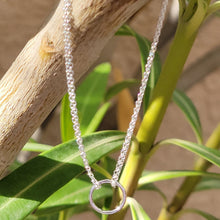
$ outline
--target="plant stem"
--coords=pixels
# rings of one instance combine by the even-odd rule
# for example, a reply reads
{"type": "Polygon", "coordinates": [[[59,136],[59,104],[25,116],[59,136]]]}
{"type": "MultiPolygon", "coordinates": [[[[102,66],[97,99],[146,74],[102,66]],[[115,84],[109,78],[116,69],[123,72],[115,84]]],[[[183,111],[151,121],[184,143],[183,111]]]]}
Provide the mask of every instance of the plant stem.
{"type": "MultiPolygon", "coordinates": [[[[201,1],[198,2],[197,8],[190,20],[186,22],[182,17],[180,17],[177,29],[174,40],[169,51],[167,58],[165,62],[160,76],[153,93],[148,109],[145,114],[137,135],[137,140],[139,141],[139,145],[134,145],[132,146],[120,180],[121,184],[124,186],[128,196],[132,196],[136,188],[138,180],[146,165],[148,158],[148,153],[150,152],[156,136],[165,113],[173,92],[176,86],[177,82],[195,39],[199,28],[202,23],[206,13],[206,9],[201,5],[201,1]]],[[[108,217],[108,220],[122,220],[126,213],[126,208],[121,211],[115,214],[108,217]]],[[[115,201],[115,198],[112,199],[115,201]]]]}
{"type": "MultiPolygon", "coordinates": [[[[201,177],[197,176],[199,177],[187,177],[184,181],[175,195],[170,205],[162,210],[158,219],[161,220],[170,220],[174,219],[172,217],[176,215],[182,208],[192,192],[201,179],[201,177]],[[166,213],[166,218],[164,218],[165,214],[163,213],[166,213]]],[[[212,134],[208,140],[206,144],[207,147],[215,149],[219,149],[220,147],[220,124],[219,124],[212,134]]],[[[206,160],[202,158],[199,158],[196,162],[194,168],[197,171],[206,171],[211,165],[211,163],[206,160]]]]}
{"type": "Polygon", "coordinates": [[[179,0],[179,15],[182,16],[186,8],[186,4],[185,0],[179,0]]]}
{"type": "Polygon", "coordinates": [[[197,0],[190,0],[183,16],[183,19],[186,21],[190,20],[192,16],[193,16],[197,6],[197,0]]]}
{"type": "Polygon", "coordinates": [[[69,216],[68,215],[68,210],[62,210],[64,211],[60,211],[59,214],[59,219],[57,220],[67,220],[69,216]]]}
{"type": "Polygon", "coordinates": [[[166,209],[162,209],[159,217],[158,220],[177,220],[177,217],[175,215],[171,215],[166,209]]]}
{"type": "MultiPolygon", "coordinates": [[[[127,196],[133,195],[134,192],[137,187],[138,181],[144,169],[146,162],[147,157],[145,155],[140,153],[138,143],[136,142],[137,143],[133,143],[127,160],[125,168],[120,179],[120,181],[125,189],[126,189],[126,192],[127,196]]],[[[108,219],[115,219],[113,220],[119,219],[123,219],[125,214],[126,214],[127,207],[124,207],[122,211],[108,217],[108,219]]],[[[115,194],[113,198],[113,202],[112,206],[114,207],[120,200],[120,196],[119,194],[115,194]]]]}
{"type": "MultiPolygon", "coordinates": [[[[206,144],[207,147],[215,149],[220,149],[220,122],[208,140],[206,144]]],[[[194,169],[200,171],[204,171],[208,169],[212,164],[208,161],[202,158],[200,158],[195,162],[194,169]]]]}
{"type": "Polygon", "coordinates": [[[175,37],[165,62],[160,76],[155,88],[153,92],[152,98],[148,109],[144,117],[137,135],[137,138],[141,145],[140,151],[147,153],[150,149],[154,141],[159,128],[174,90],[192,46],[193,44],[199,28],[202,23],[206,13],[203,5],[200,0],[197,7],[197,9],[194,14],[188,22],[181,18],[180,17],[175,37]]]}

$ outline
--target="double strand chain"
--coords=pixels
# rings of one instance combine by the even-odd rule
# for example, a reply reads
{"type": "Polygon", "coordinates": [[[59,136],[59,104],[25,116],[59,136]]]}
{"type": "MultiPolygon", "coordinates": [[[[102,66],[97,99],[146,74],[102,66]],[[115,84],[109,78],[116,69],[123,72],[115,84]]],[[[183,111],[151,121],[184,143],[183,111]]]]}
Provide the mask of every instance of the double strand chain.
{"type": "Polygon", "coordinates": [[[161,31],[165,17],[168,0],[164,0],[162,4],[162,9],[158,21],[155,34],[153,40],[145,68],[139,91],[131,119],[121,151],[111,180],[107,179],[99,181],[96,179],[89,164],[84,147],[81,133],[78,113],[76,99],[74,75],[74,69],[72,51],[71,23],[72,13],[72,0],[64,0],[63,16],[64,52],[66,72],[67,84],[70,104],[71,114],[75,136],[79,151],[85,167],[85,169],[92,182],[93,186],[90,192],[90,203],[95,210],[103,214],[112,214],[119,211],[124,205],[126,200],[126,196],[125,189],[118,182],[120,174],[126,158],[126,155],[130,145],[133,133],[138,116],[141,106],[145,92],[152,65],[154,59],[158,44],[161,31]],[[92,195],[94,190],[100,188],[102,184],[106,184],[107,183],[111,184],[114,189],[117,185],[122,191],[123,197],[120,205],[113,210],[105,211],[97,207],[93,201],[92,195]]]}

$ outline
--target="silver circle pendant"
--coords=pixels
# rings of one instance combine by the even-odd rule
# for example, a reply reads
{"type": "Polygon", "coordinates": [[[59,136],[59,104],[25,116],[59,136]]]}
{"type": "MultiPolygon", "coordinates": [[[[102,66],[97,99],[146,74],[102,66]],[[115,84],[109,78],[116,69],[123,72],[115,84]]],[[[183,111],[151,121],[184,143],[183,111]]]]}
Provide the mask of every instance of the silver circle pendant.
{"type": "MultiPolygon", "coordinates": [[[[96,187],[97,186],[93,185],[90,191],[90,193],[89,197],[90,203],[93,209],[98,212],[102,214],[104,214],[108,215],[116,213],[121,210],[124,206],[126,201],[126,192],[123,186],[118,182],[115,183],[118,188],[122,191],[122,200],[120,204],[115,209],[111,210],[103,210],[96,206],[96,205],[93,200],[93,196],[92,198],[93,193],[96,189],[96,187]]],[[[105,179],[97,182],[101,185],[104,184],[111,184],[112,182],[113,181],[109,179],[105,179]]]]}

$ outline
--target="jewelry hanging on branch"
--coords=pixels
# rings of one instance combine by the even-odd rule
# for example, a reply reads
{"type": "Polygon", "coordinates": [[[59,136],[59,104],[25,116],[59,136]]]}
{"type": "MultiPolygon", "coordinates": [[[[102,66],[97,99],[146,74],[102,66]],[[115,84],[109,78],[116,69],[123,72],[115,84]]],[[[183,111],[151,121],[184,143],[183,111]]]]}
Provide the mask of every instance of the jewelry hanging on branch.
{"type": "Polygon", "coordinates": [[[89,164],[86,154],[81,134],[77,107],[76,98],[74,79],[74,69],[72,53],[71,27],[72,9],[72,0],[64,0],[63,17],[64,39],[64,52],[66,72],[67,83],[70,105],[73,127],[75,134],[77,144],[87,173],[90,178],[93,185],[90,192],[89,198],[91,206],[98,212],[102,214],[114,214],[122,209],[126,201],[126,192],[123,186],[118,182],[121,171],[125,161],[126,155],[130,145],[134,129],[140,109],[144,95],[148,80],[158,43],[165,16],[166,10],[168,4],[168,0],[164,0],[162,6],[161,12],[158,21],[155,34],[153,40],[145,68],[142,79],[141,84],[131,119],[121,151],[113,174],[112,179],[106,179],[99,181],[96,179],[89,164]],[[93,200],[93,192],[102,187],[100,186],[104,184],[110,184],[114,188],[118,187],[122,193],[122,199],[120,204],[115,209],[111,210],[103,210],[96,206],[93,200]]]}

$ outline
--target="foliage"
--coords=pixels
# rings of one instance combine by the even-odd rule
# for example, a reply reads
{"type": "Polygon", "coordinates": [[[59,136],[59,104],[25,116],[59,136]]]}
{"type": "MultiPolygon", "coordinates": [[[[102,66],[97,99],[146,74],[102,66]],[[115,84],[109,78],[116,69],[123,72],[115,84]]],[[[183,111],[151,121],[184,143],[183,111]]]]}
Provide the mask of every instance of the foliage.
{"type": "MultiPolygon", "coordinates": [[[[116,220],[123,219],[127,209],[131,209],[132,219],[150,219],[150,217],[139,203],[132,197],[135,190],[158,192],[162,199],[164,206],[158,219],[163,220],[179,219],[179,217],[188,213],[193,213],[201,216],[207,220],[218,219],[202,210],[184,209],[185,202],[191,193],[214,189],[219,190],[220,182],[220,174],[206,171],[210,164],[220,167],[220,125],[212,134],[208,142],[204,144],[200,119],[196,108],[190,99],[184,92],[175,90],[175,86],[196,36],[199,28],[207,16],[212,13],[216,13],[219,9],[219,1],[212,4],[207,0],[196,1],[192,0],[188,2],[180,0],[180,15],[178,29],[166,61],[162,69],[158,52],[154,60],[152,69],[144,100],[142,121],[137,136],[133,138],[133,143],[121,179],[122,186],[126,181],[126,190],[129,192],[125,208],[118,215],[106,216],[97,216],[102,219],[116,220]],[[201,157],[196,162],[196,166],[190,170],[180,170],[149,172],[142,172],[146,164],[159,147],[168,145],[177,146],[201,157]],[[197,143],[179,139],[165,139],[155,143],[155,138],[168,105],[171,99],[184,114],[196,137],[197,143]],[[185,178],[182,185],[175,195],[182,195],[168,204],[165,193],[154,183],[158,181],[167,181],[171,178],[185,178]],[[168,77],[170,82],[164,81],[168,77]],[[178,52],[183,55],[178,57],[178,52]]],[[[23,150],[41,152],[38,156],[23,164],[15,161],[8,175],[0,181],[0,220],[10,219],[17,220],[21,219],[34,220],[65,220],[78,213],[91,210],[88,196],[91,186],[90,178],[86,175],[78,150],[73,131],[69,105],[68,95],[64,95],[61,106],[61,135],[63,143],[54,147],[30,141],[25,145],[23,150]]],[[[109,154],[119,150],[124,140],[125,134],[119,131],[96,131],[98,128],[111,104],[111,99],[124,89],[139,85],[139,81],[135,79],[129,79],[107,88],[107,83],[111,67],[110,63],[104,63],[97,66],[80,85],[77,90],[77,102],[83,139],[89,162],[93,169],[97,179],[110,178],[116,162],[109,154]]],[[[135,37],[140,51],[140,60],[143,73],[151,43],[145,38],[137,33],[130,27],[126,25],[118,29],[117,36],[125,35],[135,37]]],[[[111,188],[103,186],[93,198],[99,206],[109,209],[119,197],[116,191],[112,192],[111,188]]]]}

